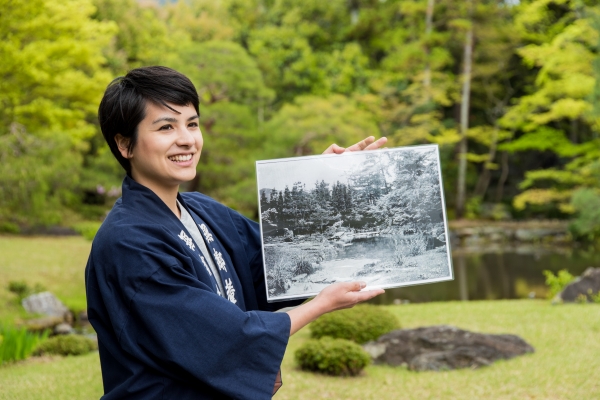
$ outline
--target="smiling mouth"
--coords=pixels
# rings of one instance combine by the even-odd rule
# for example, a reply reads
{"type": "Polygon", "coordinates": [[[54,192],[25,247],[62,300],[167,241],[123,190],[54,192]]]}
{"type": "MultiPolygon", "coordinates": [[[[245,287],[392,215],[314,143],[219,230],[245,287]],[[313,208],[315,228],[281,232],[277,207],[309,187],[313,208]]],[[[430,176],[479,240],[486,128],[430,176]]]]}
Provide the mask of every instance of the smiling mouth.
{"type": "Polygon", "coordinates": [[[193,156],[192,154],[187,154],[185,155],[176,155],[168,157],[168,159],[174,162],[183,162],[191,160],[193,156]]]}

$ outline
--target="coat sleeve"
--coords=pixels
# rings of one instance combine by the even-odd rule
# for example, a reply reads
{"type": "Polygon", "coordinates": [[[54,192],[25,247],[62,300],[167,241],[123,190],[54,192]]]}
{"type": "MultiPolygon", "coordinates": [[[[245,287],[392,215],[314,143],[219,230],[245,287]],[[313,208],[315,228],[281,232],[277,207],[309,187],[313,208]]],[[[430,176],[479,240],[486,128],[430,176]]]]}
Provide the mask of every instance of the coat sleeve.
{"type": "Polygon", "coordinates": [[[127,319],[119,337],[122,348],[151,368],[176,380],[180,380],[192,385],[201,382],[230,397],[264,399],[271,398],[273,387],[289,338],[290,320],[288,314],[257,311],[245,312],[221,297],[213,293],[180,265],[158,267],[154,273],[137,286],[137,291],[131,300],[127,319]]]}

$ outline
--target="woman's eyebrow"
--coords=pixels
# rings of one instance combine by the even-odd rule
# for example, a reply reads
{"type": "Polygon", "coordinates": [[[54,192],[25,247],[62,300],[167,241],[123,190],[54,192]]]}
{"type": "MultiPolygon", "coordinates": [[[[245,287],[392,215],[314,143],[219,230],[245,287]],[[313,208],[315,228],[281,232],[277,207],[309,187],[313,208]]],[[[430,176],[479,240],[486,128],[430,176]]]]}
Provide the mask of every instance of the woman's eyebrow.
{"type": "MultiPolygon", "coordinates": [[[[152,122],[152,124],[156,124],[156,123],[164,121],[168,122],[175,123],[178,121],[177,118],[171,117],[161,117],[156,120],[152,122]]],[[[199,117],[199,115],[193,115],[186,120],[189,121],[200,118],[199,117]]]]}
{"type": "Polygon", "coordinates": [[[168,122],[172,122],[173,123],[177,122],[177,119],[173,117],[162,117],[152,122],[152,124],[156,124],[156,123],[164,121],[168,122]]]}

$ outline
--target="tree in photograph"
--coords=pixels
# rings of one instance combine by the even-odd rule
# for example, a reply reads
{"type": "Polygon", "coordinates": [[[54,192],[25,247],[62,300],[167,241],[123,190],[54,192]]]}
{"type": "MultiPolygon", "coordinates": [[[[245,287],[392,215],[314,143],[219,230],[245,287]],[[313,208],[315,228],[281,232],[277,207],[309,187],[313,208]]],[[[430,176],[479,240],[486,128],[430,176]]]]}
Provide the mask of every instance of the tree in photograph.
{"type": "Polygon", "coordinates": [[[376,155],[367,155],[363,163],[354,171],[350,175],[349,181],[350,181],[355,200],[355,205],[356,211],[363,213],[368,213],[369,209],[375,204],[380,197],[386,194],[389,189],[386,178],[387,165],[383,158],[376,155]]]}
{"type": "Polygon", "coordinates": [[[371,208],[371,213],[376,214],[388,230],[395,226],[402,231],[406,230],[414,232],[426,231],[430,223],[442,221],[440,214],[441,210],[439,187],[439,181],[435,164],[437,160],[435,150],[424,153],[411,152],[389,153],[387,165],[393,172],[393,177],[390,181],[390,190],[378,200],[376,204],[371,208]]]}
{"type": "Polygon", "coordinates": [[[347,185],[343,184],[338,181],[333,185],[331,195],[331,204],[334,210],[345,215],[352,210],[350,208],[351,206],[350,199],[347,185]]]}
{"type": "Polygon", "coordinates": [[[261,209],[265,210],[269,208],[270,205],[266,195],[266,191],[264,190],[260,190],[260,203],[261,209]]]}

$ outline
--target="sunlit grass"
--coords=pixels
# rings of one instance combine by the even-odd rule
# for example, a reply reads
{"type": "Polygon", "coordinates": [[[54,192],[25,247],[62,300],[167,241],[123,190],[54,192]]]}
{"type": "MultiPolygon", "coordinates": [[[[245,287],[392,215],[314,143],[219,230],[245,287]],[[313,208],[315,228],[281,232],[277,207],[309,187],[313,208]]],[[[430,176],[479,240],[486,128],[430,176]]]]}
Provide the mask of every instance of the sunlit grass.
{"type": "Polygon", "coordinates": [[[0,400],[76,400],[99,399],[103,393],[98,353],[94,352],[81,356],[31,358],[24,362],[0,367],[0,400]]]}

